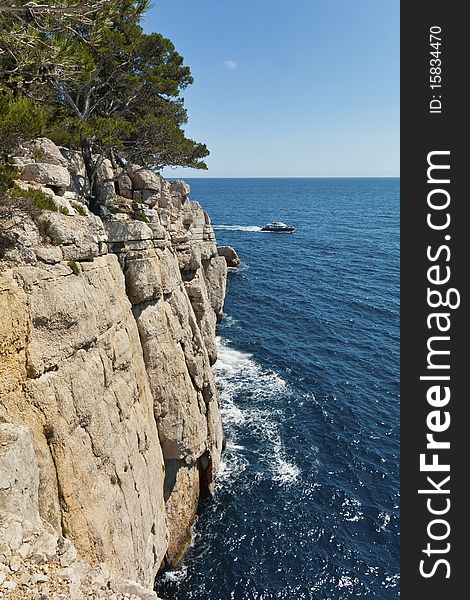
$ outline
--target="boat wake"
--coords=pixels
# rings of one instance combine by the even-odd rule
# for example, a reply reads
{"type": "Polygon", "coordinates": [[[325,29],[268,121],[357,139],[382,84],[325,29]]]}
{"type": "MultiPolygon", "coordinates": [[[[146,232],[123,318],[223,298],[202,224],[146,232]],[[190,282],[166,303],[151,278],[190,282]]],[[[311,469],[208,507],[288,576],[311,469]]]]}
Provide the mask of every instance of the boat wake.
{"type": "Polygon", "coordinates": [[[238,231],[249,232],[260,232],[262,227],[256,226],[234,225],[213,225],[213,229],[216,230],[238,231]]]}

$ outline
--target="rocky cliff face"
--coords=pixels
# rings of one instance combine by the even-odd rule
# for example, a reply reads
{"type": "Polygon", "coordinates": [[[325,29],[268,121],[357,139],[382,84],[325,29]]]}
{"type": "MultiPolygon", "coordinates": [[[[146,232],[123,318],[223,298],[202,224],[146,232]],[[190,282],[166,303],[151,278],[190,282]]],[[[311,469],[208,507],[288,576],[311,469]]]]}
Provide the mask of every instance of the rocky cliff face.
{"type": "MultiPolygon", "coordinates": [[[[11,458],[5,463],[0,438],[0,509],[4,522],[16,518],[72,544],[81,560],[92,566],[104,562],[111,575],[151,586],[161,563],[175,564],[188,544],[199,498],[212,492],[223,443],[218,394],[210,366],[216,361],[215,326],[223,305],[226,275],[225,258],[219,257],[209,218],[197,202],[188,201],[189,185],[180,181],[164,181],[152,172],[131,164],[115,183],[116,172],[107,160],[99,171],[102,219],[87,208],[85,174],[80,157],[43,139],[38,141],[14,160],[22,170],[20,186],[38,190],[52,199],[59,211],[30,211],[15,207],[4,212],[0,244],[0,419],[11,458]],[[11,473],[16,467],[22,474],[20,483],[11,473]]],[[[6,560],[16,551],[0,532],[0,554],[6,560]]]]}

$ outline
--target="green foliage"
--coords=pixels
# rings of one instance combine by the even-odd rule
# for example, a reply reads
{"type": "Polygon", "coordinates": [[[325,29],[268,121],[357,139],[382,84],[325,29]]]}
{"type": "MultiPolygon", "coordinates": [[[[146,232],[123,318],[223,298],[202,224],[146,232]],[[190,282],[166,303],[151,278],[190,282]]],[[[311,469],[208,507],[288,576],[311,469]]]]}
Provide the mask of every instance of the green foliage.
{"type": "Polygon", "coordinates": [[[70,204],[72,205],[72,207],[77,211],[80,216],[87,216],[87,213],[85,208],[82,204],[74,202],[70,204]]]}
{"type": "Polygon", "coordinates": [[[148,217],[141,211],[137,212],[136,211],[133,215],[133,219],[136,220],[142,221],[148,223],[149,221],[148,217]]]}
{"type": "Polygon", "coordinates": [[[38,160],[40,160],[43,156],[43,151],[40,149],[34,149],[31,154],[33,159],[38,160]]]}
{"type": "Polygon", "coordinates": [[[186,137],[182,129],[188,118],[180,93],[193,82],[190,71],[170,40],[158,33],[145,34],[140,24],[149,4],[148,0],[90,0],[77,4],[75,0],[46,0],[41,4],[70,8],[60,14],[33,5],[34,18],[30,19],[26,13],[16,17],[0,12],[0,67],[4,71],[0,81],[0,93],[11,102],[21,102],[17,111],[13,110],[0,129],[0,142],[11,139],[11,132],[19,129],[17,136],[27,139],[43,133],[60,145],[81,149],[93,195],[97,197],[96,174],[104,157],[111,158],[116,165],[135,162],[158,170],[167,165],[207,169],[204,159],[209,153],[206,146],[186,137]],[[43,113],[39,114],[37,105],[29,97],[41,103],[47,113],[47,123],[43,113]]]}
{"type": "Polygon", "coordinates": [[[152,114],[148,114],[137,118],[131,138],[131,142],[134,146],[133,161],[139,164],[146,164],[158,170],[165,166],[178,166],[191,167],[199,169],[208,169],[203,160],[209,153],[206,145],[198,143],[187,138],[177,123],[165,117],[152,114]]]}
{"type": "Polygon", "coordinates": [[[69,214],[67,207],[58,205],[52,197],[44,193],[42,190],[34,188],[23,189],[16,186],[9,190],[6,196],[10,205],[30,213],[33,217],[38,215],[45,211],[55,212],[67,215],[69,214]]]}
{"type": "Polygon", "coordinates": [[[22,200],[25,205],[28,204],[39,211],[44,211],[59,212],[59,208],[54,199],[38,189],[32,188],[24,189],[17,187],[10,190],[9,195],[12,200],[22,200]]]}
{"type": "Polygon", "coordinates": [[[40,105],[29,98],[23,96],[13,97],[11,93],[4,93],[0,95],[0,149],[5,156],[17,148],[17,146],[23,142],[39,136],[43,133],[46,122],[46,112],[40,105]]]}
{"type": "Polygon", "coordinates": [[[43,237],[47,237],[49,234],[52,223],[50,219],[39,219],[37,222],[37,226],[40,233],[43,237]]]}
{"type": "Polygon", "coordinates": [[[136,17],[115,19],[113,25],[97,36],[95,27],[85,28],[82,39],[73,41],[81,66],[80,74],[69,80],[63,80],[57,90],[58,94],[52,104],[57,113],[51,120],[55,124],[51,126],[51,134],[55,141],[77,143],[77,130],[81,139],[86,138],[94,153],[98,154],[112,150],[119,158],[157,168],[167,165],[191,166],[197,168],[206,168],[202,159],[209,154],[206,147],[186,138],[181,127],[187,120],[187,114],[179,94],[193,81],[188,67],[184,66],[182,57],[177,53],[171,41],[156,33],[146,35],[139,24],[140,14],[136,13],[136,17]]]}
{"type": "Polygon", "coordinates": [[[79,266],[75,260],[69,260],[67,264],[75,275],[79,275],[80,271],[80,267],[79,266]]]}
{"type": "Polygon", "coordinates": [[[66,215],[70,214],[66,207],[58,205],[52,197],[46,194],[42,190],[35,188],[31,188],[23,189],[13,183],[18,173],[16,169],[10,165],[0,163],[0,217],[10,218],[17,211],[21,211],[30,215],[37,225],[39,232],[44,237],[48,237],[52,223],[50,219],[45,218],[41,218],[44,211],[57,212],[66,215]]]}
{"type": "Polygon", "coordinates": [[[51,83],[61,78],[70,76],[82,67],[79,56],[73,45],[73,40],[81,35],[82,29],[94,21],[99,22],[101,28],[105,28],[111,24],[111,16],[119,13],[125,2],[118,0],[43,0],[37,3],[26,0],[15,0],[15,2],[0,2],[0,28],[2,32],[0,39],[0,67],[2,71],[2,87],[13,91],[20,90],[30,92],[34,89],[36,93],[41,93],[43,98],[47,97],[48,87],[51,83]]]}
{"type": "Polygon", "coordinates": [[[82,122],[77,118],[54,106],[47,106],[50,112],[48,121],[45,128],[44,135],[59,146],[64,146],[68,148],[79,148],[82,131],[82,122]]]}
{"type": "Polygon", "coordinates": [[[90,129],[89,133],[96,138],[96,143],[105,148],[109,147],[115,150],[119,150],[123,149],[123,140],[127,139],[133,132],[133,127],[131,123],[122,117],[109,118],[111,117],[98,117],[96,118],[90,119],[90,129]]]}
{"type": "Polygon", "coordinates": [[[12,165],[8,164],[0,163],[0,194],[4,195],[6,191],[10,189],[14,186],[14,182],[16,178],[18,178],[20,172],[17,168],[12,165]]]}

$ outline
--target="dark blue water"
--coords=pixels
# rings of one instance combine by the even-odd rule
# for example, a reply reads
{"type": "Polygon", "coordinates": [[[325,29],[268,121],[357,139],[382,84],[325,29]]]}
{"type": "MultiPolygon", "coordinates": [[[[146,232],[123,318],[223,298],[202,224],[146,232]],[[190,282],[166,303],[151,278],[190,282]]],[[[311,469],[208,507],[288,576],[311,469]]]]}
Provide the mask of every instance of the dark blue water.
{"type": "Polygon", "coordinates": [[[199,200],[210,214],[220,243],[236,247],[243,267],[229,275],[224,321],[219,325],[219,361],[215,367],[222,395],[224,425],[228,441],[215,497],[202,505],[193,544],[179,569],[163,575],[157,590],[166,600],[290,600],[397,599],[399,595],[399,179],[193,179],[191,198],[199,200]],[[256,228],[274,218],[295,225],[297,231],[291,235],[261,233],[256,228]]]}

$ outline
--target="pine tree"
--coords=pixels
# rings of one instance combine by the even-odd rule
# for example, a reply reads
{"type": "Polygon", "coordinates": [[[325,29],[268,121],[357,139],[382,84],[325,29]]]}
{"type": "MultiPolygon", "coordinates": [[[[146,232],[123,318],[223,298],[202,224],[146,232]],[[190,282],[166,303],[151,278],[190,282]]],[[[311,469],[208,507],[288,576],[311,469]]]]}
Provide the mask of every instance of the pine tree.
{"type": "Polygon", "coordinates": [[[26,96],[42,104],[49,117],[49,135],[58,142],[81,148],[92,193],[96,197],[96,174],[104,158],[111,156],[117,165],[135,162],[157,169],[167,166],[187,166],[197,168],[207,168],[203,160],[208,154],[207,146],[186,138],[182,128],[187,121],[187,114],[180,93],[193,82],[190,71],[170,40],[157,33],[144,34],[140,22],[148,7],[148,0],[94,0],[79,3],[83,10],[73,10],[73,0],[42,2],[50,8],[39,13],[37,7],[30,21],[23,13],[19,16],[0,8],[0,24],[5,32],[5,25],[11,26],[7,34],[2,33],[0,39],[0,64],[4,74],[0,82],[0,89],[15,96],[26,96]],[[14,36],[24,43],[14,44],[14,36]]]}

